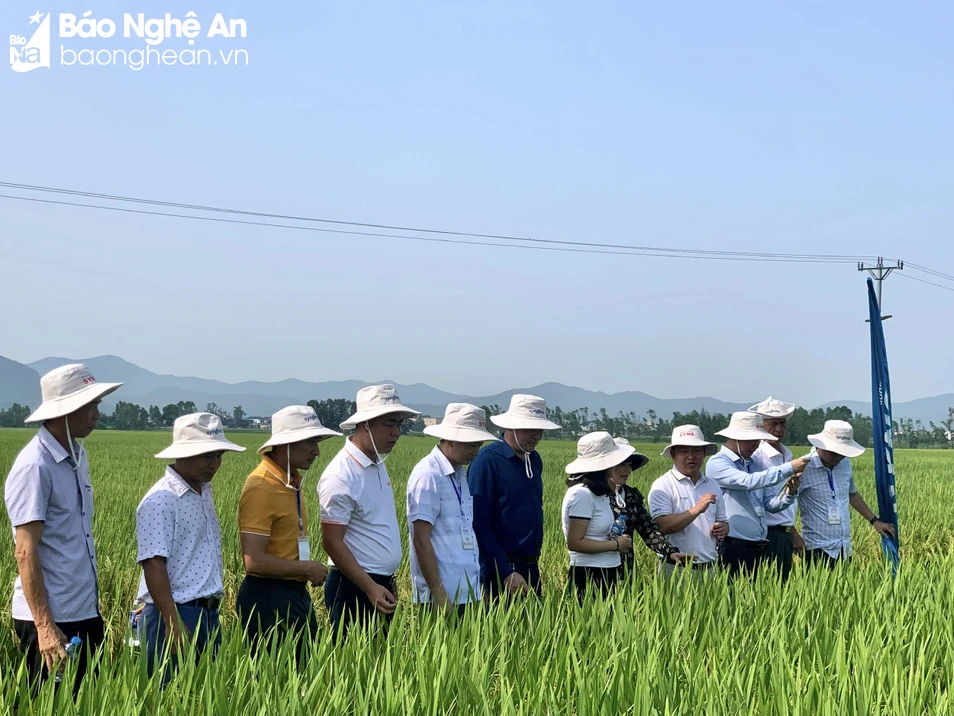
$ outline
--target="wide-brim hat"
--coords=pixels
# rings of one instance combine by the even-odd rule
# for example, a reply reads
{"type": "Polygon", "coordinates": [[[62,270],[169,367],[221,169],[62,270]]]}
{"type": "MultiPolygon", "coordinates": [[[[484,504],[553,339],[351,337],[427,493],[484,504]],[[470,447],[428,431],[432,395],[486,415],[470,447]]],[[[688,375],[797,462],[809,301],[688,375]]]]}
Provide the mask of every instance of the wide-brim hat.
{"type": "Polygon", "coordinates": [[[635,452],[635,448],[628,444],[624,445],[616,443],[608,432],[599,431],[587,434],[578,440],[577,458],[565,467],[565,473],[576,476],[588,473],[597,472],[615,467],[627,461],[635,452]]]}
{"type": "Polygon", "coordinates": [[[672,434],[670,443],[661,454],[665,457],[672,458],[672,448],[677,446],[696,447],[704,447],[706,456],[713,456],[718,450],[717,444],[706,440],[703,431],[699,426],[691,425],[682,425],[674,428],[672,434]]]}
{"type": "Polygon", "coordinates": [[[247,448],[233,443],[225,438],[220,418],[216,415],[209,413],[194,413],[176,418],[173,429],[173,444],[154,456],[160,459],[175,459],[192,457],[213,452],[224,451],[244,452],[247,448]]]}
{"type": "Polygon", "coordinates": [[[309,406],[289,406],[273,414],[271,424],[272,436],[257,450],[257,454],[263,454],[271,450],[274,446],[291,444],[317,437],[324,439],[341,436],[343,434],[323,426],[314,409],[309,406]]]}
{"type": "Polygon", "coordinates": [[[536,396],[520,394],[516,394],[512,396],[509,408],[505,413],[490,417],[491,422],[504,429],[525,430],[549,430],[560,429],[560,426],[547,419],[546,404],[544,399],[536,396]]]}
{"type": "Polygon", "coordinates": [[[465,403],[451,403],[446,407],[444,418],[440,424],[425,427],[423,431],[426,435],[453,442],[474,443],[500,440],[486,430],[486,414],[484,410],[476,406],[465,403]]]}
{"type": "MultiPolygon", "coordinates": [[[[627,460],[631,465],[634,471],[644,467],[651,460],[647,455],[634,451],[627,460]]],[[[630,444],[626,438],[618,437],[613,439],[617,445],[624,446],[629,446],[630,444]]]]}
{"type": "Polygon", "coordinates": [[[117,390],[124,383],[99,383],[85,364],[69,364],[57,368],[45,374],[40,381],[41,386],[42,404],[23,422],[28,423],[45,421],[68,415],[85,406],[117,390]]]}
{"type": "Polygon", "coordinates": [[[358,425],[385,415],[396,414],[400,415],[402,419],[418,416],[420,412],[403,405],[394,385],[387,384],[364,387],[358,391],[356,402],[357,411],[339,426],[344,430],[354,429],[358,425]]]}
{"type": "Polygon", "coordinates": [[[787,419],[793,414],[797,406],[794,404],[775,399],[770,396],[767,399],[759,403],[748,408],[748,411],[769,419],[787,419]]]}
{"type": "Polygon", "coordinates": [[[764,440],[773,441],[777,439],[761,427],[762,421],[760,414],[747,411],[740,411],[732,414],[729,426],[715,434],[729,439],[747,441],[764,440]]]}
{"type": "Polygon", "coordinates": [[[864,453],[865,448],[853,439],[853,428],[848,422],[837,420],[826,421],[823,431],[818,434],[808,436],[809,443],[815,447],[850,458],[857,457],[864,453]]]}

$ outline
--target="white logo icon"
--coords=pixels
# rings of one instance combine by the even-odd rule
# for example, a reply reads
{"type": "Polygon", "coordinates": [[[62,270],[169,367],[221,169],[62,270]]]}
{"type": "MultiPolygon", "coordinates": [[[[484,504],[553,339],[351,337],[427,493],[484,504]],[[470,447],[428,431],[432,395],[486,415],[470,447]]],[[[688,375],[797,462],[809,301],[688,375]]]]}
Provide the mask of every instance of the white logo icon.
{"type": "Polygon", "coordinates": [[[50,14],[37,11],[34,15],[29,17],[30,25],[39,24],[28,41],[26,37],[15,34],[10,35],[10,63],[13,70],[17,72],[28,72],[41,67],[50,68],[50,14]]]}

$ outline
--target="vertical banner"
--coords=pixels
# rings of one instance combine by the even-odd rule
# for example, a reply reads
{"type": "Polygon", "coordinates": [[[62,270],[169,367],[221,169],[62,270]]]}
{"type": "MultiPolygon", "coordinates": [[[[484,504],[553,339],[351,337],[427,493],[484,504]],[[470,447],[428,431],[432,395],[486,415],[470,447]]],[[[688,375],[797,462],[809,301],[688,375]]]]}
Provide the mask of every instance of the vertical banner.
{"type": "MultiPolygon", "coordinates": [[[[893,427],[888,366],[880,309],[870,277],[867,281],[869,304],[871,352],[872,402],[872,435],[874,458],[875,479],[877,494],[879,517],[883,522],[893,525],[898,536],[898,524],[893,447],[893,427]]],[[[899,563],[899,537],[882,537],[882,545],[885,556],[892,562],[892,566],[895,571],[899,563]]]]}

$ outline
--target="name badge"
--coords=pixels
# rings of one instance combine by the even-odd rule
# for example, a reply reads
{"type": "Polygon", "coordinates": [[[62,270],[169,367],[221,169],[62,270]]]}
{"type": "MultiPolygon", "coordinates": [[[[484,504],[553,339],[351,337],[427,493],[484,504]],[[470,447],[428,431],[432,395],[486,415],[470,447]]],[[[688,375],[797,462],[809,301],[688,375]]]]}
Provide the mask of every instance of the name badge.
{"type": "Polygon", "coordinates": [[[837,508],[835,505],[830,505],[828,512],[828,523],[831,525],[841,525],[841,518],[837,508]]]}
{"type": "Polygon", "coordinates": [[[475,544],[474,535],[471,528],[468,524],[461,525],[461,536],[463,549],[468,550],[475,550],[475,544]]]}
{"type": "Polygon", "coordinates": [[[310,561],[310,541],[308,536],[300,536],[298,539],[298,559],[301,561],[310,561]]]}
{"type": "Polygon", "coordinates": [[[754,506],[754,512],[756,516],[761,518],[764,513],[764,508],[762,504],[756,503],[754,506]]]}

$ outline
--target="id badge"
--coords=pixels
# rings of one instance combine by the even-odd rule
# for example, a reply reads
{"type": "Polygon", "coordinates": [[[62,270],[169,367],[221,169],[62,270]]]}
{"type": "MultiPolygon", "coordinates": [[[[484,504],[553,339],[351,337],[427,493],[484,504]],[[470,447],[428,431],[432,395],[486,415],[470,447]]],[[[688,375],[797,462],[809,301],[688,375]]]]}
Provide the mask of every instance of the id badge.
{"type": "Polygon", "coordinates": [[[828,523],[831,525],[841,525],[841,518],[839,513],[837,509],[834,505],[830,505],[828,513],[828,523]]]}
{"type": "Polygon", "coordinates": [[[473,533],[469,525],[462,525],[461,528],[462,545],[464,550],[474,550],[475,546],[473,533]]]}
{"type": "Polygon", "coordinates": [[[310,561],[310,542],[308,536],[300,536],[298,539],[298,559],[301,561],[310,561]]]}
{"type": "Polygon", "coordinates": [[[764,508],[762,504],[756,503],[754,506],[754,511],[756,516],[760,518],[764,515],[764,508]]]}

